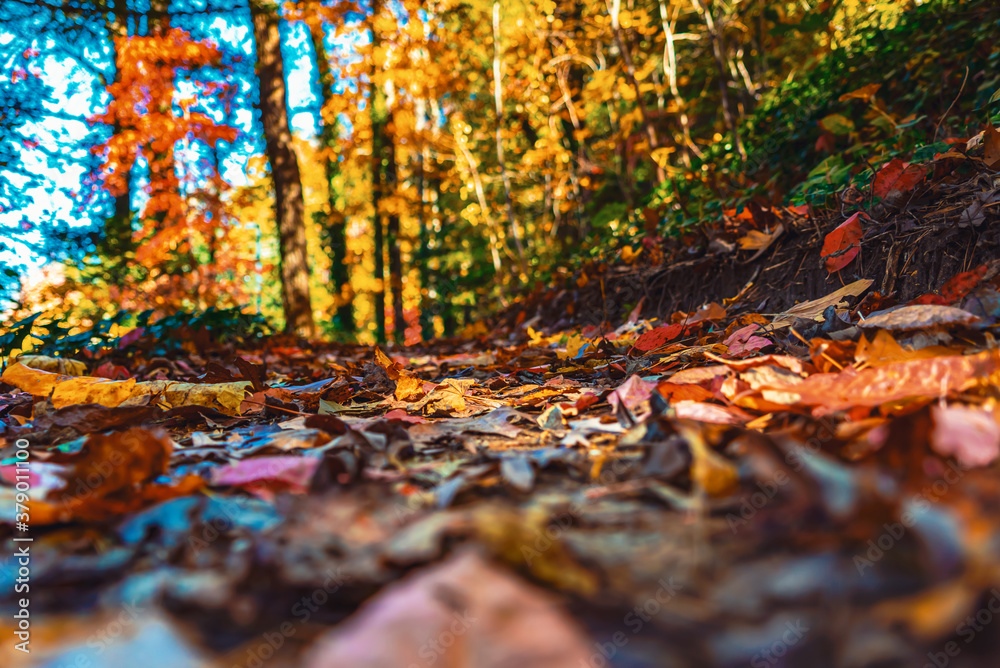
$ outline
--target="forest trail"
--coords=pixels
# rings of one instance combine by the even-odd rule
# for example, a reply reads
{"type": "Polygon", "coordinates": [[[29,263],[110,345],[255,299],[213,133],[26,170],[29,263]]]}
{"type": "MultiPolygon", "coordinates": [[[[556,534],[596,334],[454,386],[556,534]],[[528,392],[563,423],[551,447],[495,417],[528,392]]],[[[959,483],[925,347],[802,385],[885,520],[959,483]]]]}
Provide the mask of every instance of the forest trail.
{"type": "MultiPolygon", "coordinates": [[[[807,211],[774,211],[788,240],[716,281],[729,288],[800,256],[824,273],[827,292],[794,306],[786,290],[759,291],[759,284],[669,317],[653,318],[651,294],[633,294],[629,314],[587,308],[585,285],[569,315],[557,290],[523,303],[512,322],[473,337],[402,348],[310,343],[283,337],[216,344],[203,331],[137,333],[101,363],[23,355],[3,372],[0,400],[6,442],[0,473],[12,484],[23,460],[31,472],[27,530],[4,524],[8,538],[30,537],[31,665],[119,666],[152,655],[162,666],[921,666],[928,656],[981,667],[996,650],[1000,351],[993,333],[1000,315],[995,213],[945,236],[934,224],[985,201],[969,179],[963,206],[931,192],[959,182],[926,182],[926,193],[892,216],[866,213],[860,241],[848,233],[858,216],[813,220],[807,211]],[[891,236],[909,239],[898,272],[884,229],[906,217],[921,224],[891,236]],[[967,268],[936,285],[918,283],[962,267],[944,258],[976,237],[967,268]],[[877,294],[895,279],[895,298],[877,294]]],[[[2,487],[5,523],[14,520],[14,487],[2,487]]],[[[3,665],[25,665],[23,655],[4,645],[3,665]]],[[[630,302],[608,282],[615,305],[630,302]]]]}

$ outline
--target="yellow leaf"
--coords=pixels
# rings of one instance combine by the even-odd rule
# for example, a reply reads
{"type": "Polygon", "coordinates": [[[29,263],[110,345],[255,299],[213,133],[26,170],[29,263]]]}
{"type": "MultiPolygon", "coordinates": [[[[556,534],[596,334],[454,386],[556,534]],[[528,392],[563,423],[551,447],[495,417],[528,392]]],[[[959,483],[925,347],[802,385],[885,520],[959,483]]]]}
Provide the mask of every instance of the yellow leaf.
{"type": "Polygon", "coordinates": [[[867,103],[876,94],[881,87],[882,84],[878,83],[872,83],[840,96],[838,100],[842,102],[852,99],[860,99],[867,103]]]}
{"type": "Polygon", "coordinates": [[[458,413],[465,410],[466,404],[464,397],[465,392],[474,385],[475,381],[470,379],[459,379],[447,378],[432,391],[424,408],[426,415],[432,415],[438,413],[451,414],[458,413]]]}
{"type": "Polygon", "coordinates": [[[47,371],[70,376],[80,376],[85,375],[87,371],[85,363],[76,360],[39,355],[27,354],[23,354],[17,357],[17,362],[33,369],[47,371]]]}
{"type": "Polygon", "coordinates": [[[35,396],[46,397],[51,395],[53,404],[57,408],[73,405],[94,403],[109,407],[116,407],[130,399],[155,394],[161,394],[165,403],[173,407],[185,405],[200,405],[216,409],[231,415],[237,415],[245,394],[244,390],[251,384],[247,381],[238,381],[227,383],[205,384],[183,383],[172,381],[149,381],[138,383],[133,379],[119,381],[87,376],[72,377],[34,369],[18,363],[11,366],[0,376],[0,380],[35,396]]]}
{"type": "Polygon", "coordinates": [[[697,428],[682,423],[677,427],[689,445],[693,459],[691,470],[691,478],[697,484],[711,497],[722,497],[731,494],[738,488],[739,478],[735,465],[727,459],[714,451],[706,442],[697,428]]]}
{"type": "Polygon", "coordinates": [[[21,363],[15,363],[5,370],[0,380],[38,397],[52,396],[53,405],[57,408],[75,404],[96,403],[110,407],[118,406],[129,397],[136,383],[134,379],[118,381],[86,376],[74,377],[31,368],[21,363]]]}
{"type": "Polygon", "coordinates": [[[578,334],[574,334],[567,342],[565,351],[557,351],[558,358],[563,360],[575,358],[583,346],[590,341],[578,334]]]}
{"type": "Polygon", "coordinates": [[[52,396],[52,402],[55,408],[61,408],[72,405],[83,404],[98,404],[108,407],[116,407],[131,397],[137,384],[133,378],[121,381],[114,381],[102,378],[90,377],[75,377],[60,383],[55,387],[52,396]]]}
{"type": "Polygon", "coordinates": [[[669,164],[668,156],[676,151],[676,147],[659,147],[650,154],[655,163],[662,168],[666,168],[669,164]]]}
{"type": "Polygon", "coordinates": [[[407,375],[402,375],[398,378],[395,393],[395,398],[399,401],[416,401],[423,397],[424,393],[422,388],[423,381],[413,376],[407,375]]]}
{"type": "Polygon", "coordinates": [[[172,407],[191,405],[197,405],[215,409],[230,415],[239,415],[240,406],[246,395],[245,390],[252,385],[247,381],[237,381],[225,383],[204,384],[186,383],[171,381],[146,381],[138,384],[132,393],[132,397],[160,393],[165,403],[172,407]]]}
{"type": "Polygon", "coordinates": [[[643,247],[639,246],[637,251],[630,245],[623,247],[621,255],[622,262],[626,264],[630,264],[636,260],[640,256],[644,249],[643,247]]]}

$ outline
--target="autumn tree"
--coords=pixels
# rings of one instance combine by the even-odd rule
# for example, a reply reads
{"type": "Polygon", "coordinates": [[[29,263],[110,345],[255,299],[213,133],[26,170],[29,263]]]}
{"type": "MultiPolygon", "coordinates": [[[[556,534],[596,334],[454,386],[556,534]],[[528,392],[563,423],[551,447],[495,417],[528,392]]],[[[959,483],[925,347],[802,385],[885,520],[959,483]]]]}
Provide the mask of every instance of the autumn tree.
{"type": "MultiPolygon", "coordinates": [[[[221,52],[212,44],[193,40],[188,33],[157,20],[148,35],[115,34],[116,76],[107,88],[110,100],[107,110],[92,117],[92,122],[106,124],[112,131],[105,141],[92,148],[101,161],[93,186],[106,188],[116,202],[111,231],[117,236],[117,251],[135,243],[135,261],[150,283],[142,289],[164,295],[172,291],[175,296],[210,291],[209,285],[198,286],[196,279],[201,275],[193,256],[194,246],[212,238],[221,226],[219,208],[197,205],[198,199],[226,186],[217,172],[182,182],[176,160],[176,146],[181,142],[200,142],[212,147],[219,141],[234,141],[237,130],[219,123],[198,107],[199,97],[176,100],[175,79],[179,72],[188,72],[210,66],[222,66],[221,52]],[[137,228],[133,230],[126,208],[133,172],[141,156],[146,166],[144,192],[146,199],[137,228]]],[[[224,85],[203,85],[203,95],[217,94],[224,85]]]]}
{"type": "MultiPolygon", "coordinates": [[[[325,215],[321,220],[330,257],[330,288],[336,302],[335,329],[351,336],[355,331],[355,321],[353,311],[353,292],[350,282],[350,268],[348,264],[347,231],[347,217],[338,202],[337,176],[340,172],[338,157],[342,154],[339,149],[340,135],[336,115],[330,114],[325,116],[321,113],[321,127],[318,138],[321,151],[321,163],[327,188],[327,198],[325,215]]],[[[296,8],[296,17],[303,19],[308,28],[317,66],[317,82],[322,102],[321,109],[328,109],[336,93],[336,81],[325,42],[327,20],[342,21],[344,16],[334,8],[308,6],[300,3],[296,8]]]]}
{"type": "Polygon", "coordinates": [[[288,118],[284,71],[280,50],[279,19],[275,8],[253,3],[252,8],[253,31],[257,57],[257,74],[259,85],[259,107],[267,154],[270,164],[275,196],[275,215],[278,231],[283,305],[287,331],[303,334],[315,334],[310,295],[308,251],[306,242],[303,194],[298,162],[292,147],[292,138],[288,118]]]}

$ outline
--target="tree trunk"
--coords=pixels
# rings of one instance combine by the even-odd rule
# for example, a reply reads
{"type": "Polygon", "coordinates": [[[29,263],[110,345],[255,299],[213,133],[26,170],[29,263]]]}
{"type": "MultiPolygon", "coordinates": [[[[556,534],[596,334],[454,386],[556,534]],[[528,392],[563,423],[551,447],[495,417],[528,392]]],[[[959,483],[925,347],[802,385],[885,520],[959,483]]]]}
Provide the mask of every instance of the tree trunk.
{"type": "MultiPolygon", "coordinates": [[[[120,287],[126,280],[127,262],[126,256],[136,248],[133,239],[131,200],[131,167],[123,174],[124,190],[113,195],[114,207],[112,214],[105,220],[104,235],[99,250],[108,268],[107,275],[109,282],[120,287]]],[[[116,65],[114,83],[118,83],[121,78],[121,64],[118,60],[118,54],[114,39],[127,35],[127,29],[119,17],[108,14],[105,20],[106,29],[110,38],[116,65]]],[[[117,119],[112,128],[113,135],[118,135],[123,131],[117,119]]]]}
{"type": "MultiPolygon", "coordinates": [[[[426,145],[422,143],[417,154],[417,187],[418,207],[417,214],[419,234],[419,243],[417,258],[421,295],[420,299],[419,318],[422,340],[426,341],[432,339],[434,334],[433,317],[429,303],[430,281],[429,258],[430,233],[428,226],[426,201],[426,167],[428,152],[426,145]]],[[[419,99],[415,101],[416,127],[418,135],[422,138],[427,124],[425,100],[419,99]]]]}
{"type": "MultiPolygon", "coordinates": [[[[150,152],[146,156],[149,170],[150,192],[150,201],[157,201],[159,195],[172,195],[183,200],[180,182],[177,176],[175,146],[171,144],[164,148],[162,152],[155,152],[151,146],[143,147],[150,152]]],[[[149,5],[153,13],[147,20],[148,31],[152,35],[165,36],[170,30],[170,17],[165,13],[170,3],[165,0],[155,0],[149,5]]],[[[174,72],[171,68],[168,85],[164,87],[164,94],[156,99],[150,100],[150,107],[158,110],[162,113],[170,111],[175,85],[174,72]]],[[[189,259],[178,255],[166,263],[168,273],[178,274],[190,272],[189,259]]],[[[151,216],[155,223],[155,232],[161,231],[171,224],[178,225],[178,220],[169,220],[171,213],[167,210],[162,210],[151,216]]]]}
{"type": "MultiPolygon", "coordinates": [[[[376,82],[378,73],[373,59],[369,78],[370,84],[368,105],[372,129],[372,154],[371,158],[372,180],[372,195],[374,242],[374,276],[377,285],[374,297],[374,307],[376,322],[376,340],[380,343],[386,342],[385,303],[385,295],[384,280],[385,276],[384,255],[384,225],[379,210],[384,187],[383,155],[386,144],[385,140],[387,112],[387,103],[384,92],[376,82]]],[[[373,54],[379,47],[380,37],[375,27],[376,19],[381,10],[381,0],[373,0],[372,4],[370,26],[372,50],[373,54]]]]}
{"type": "MultiPolygon", "coordinates": [[[[335,328],[351,335],[356,330],[351,299],[353,295],[350,286],[350,269],[347,262],[347,246],[346,223],[343,213],[337,211],[337,199],[334,181],[340,169],[334,155],[338,139],[337,125],[335,121],[328,122],[324,119],[319,139],[322,148],[330,154],[322,163],[328,190],[328,205],[329,214],[323,224],[329,245],[331,266],[330,275],[332,292],[336,297],[335,328]]],[[[321,24],[313,23],[309,27],[317,64],[318,76],[324,107],[333,98],[335,84],[324,42],[324,33],[321,24]]]]}
{"type": "Polygon", "coordinates": [[[257,72],[260,89],[259,105],[266,144],[266,152],[271,167],[275,196],[275,212],[278,234],[283,305],[286,323],[285,332],[311,336],[315,332],[309,289],[309,271],[304,219],[304,202],[298,162],[292,147],[292,136],[289,126],[283,68],[280,50],[280,39],[277,15],[251,4],[257,56],[257,72]]]}
{"type": "MultiPolygon", "coordinates": [[[[405,323],[402,293],[403,289],[401,251],[399,238],[400,234],[400,220],[398,214],[394,213],[388,217],[387,233],[389,264],[390,288],[393,306],[393,338],[396,343],[403,344],[405,337],[405,323]]],[[[387,191],[391,194],[395,194],[398,184],[397,164],[395,158],[395,139],[391,131],[391,121],[387,127],[385,141],[386,166],[385,175],[385,183],[387,191]]]]}

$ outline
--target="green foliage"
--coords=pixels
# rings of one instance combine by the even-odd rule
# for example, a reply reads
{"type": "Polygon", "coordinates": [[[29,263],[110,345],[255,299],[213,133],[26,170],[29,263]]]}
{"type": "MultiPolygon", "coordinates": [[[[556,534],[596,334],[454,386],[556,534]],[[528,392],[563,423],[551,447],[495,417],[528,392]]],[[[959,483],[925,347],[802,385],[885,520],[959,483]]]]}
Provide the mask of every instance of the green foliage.
{"type": "Polygon", "coordinates": [[[127,355],[141,350],[150,355],[163,355],[184,350],[184,344],[198,338],[206,342],[248,344],[275,333],[269,323],[260,314],[246,314],[237,309],[209,308],[201,312],[180,312],[158,318],[150,323],[154,311],[148,310],[136,315],[123,311],[109,317],[99,319],[90,329],[73,333],[73,328],[64,326],[64,320],[53,320],[43,325],[35,324],[43,314],[37,313],[11,325],[0,338],[0,354],[5,358],[15,350],[21,349],[29,335],[34,341],[33,351],[42,354],[68,358],[96,356],[105,351],[114,351],[118,354],[127,355]],[[124,336],[113,336],[111,332],[114,326],[133,328],[124,336]]]}
{"type": "Polygon", "coordinates": [[[34,323],[41,314],[37,313],[10,325],[7,332],[0,336],[0,356],[5,360],[13,351],[21,348],[25,340],[30,334],[34,323]]]}
{"type": "MultiPolygon", "coordinates": [[[[720,218],[723,209],[739,207],[755,198],[771,203],[832,205],[834,195],[850,184],[868,186],[872,169],[897,156],[914,161],[927,160],[948,148],[941,138],[970,136],[983,124],[1000,116],[1000,51],[994,40],[1000,21],[1000,6],[990,0],[932,0],[901,14],[895,26],[884,28],[876,11],[841,40],[847,45],[821,54],[764,95],[740,126],[748,157],[745,161],[725,146],[732,143],[731,135],[713,145],[697,168],[702,178],[681,175],[665,182],[651,197],[650,204],[670,206],[664,225],[671,234],[720,218]],[[848,95],[872,83],[881,86],[870,100],[848,95]]],[[[810,29],[803,24],[781,26],[778,32],[786,34],[810,29]]]]}

